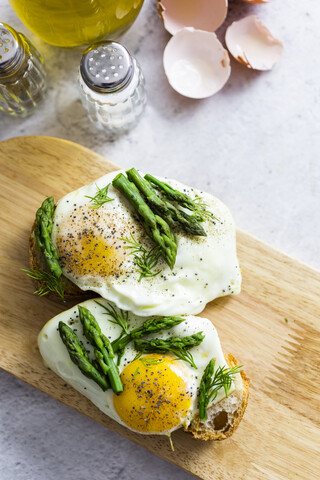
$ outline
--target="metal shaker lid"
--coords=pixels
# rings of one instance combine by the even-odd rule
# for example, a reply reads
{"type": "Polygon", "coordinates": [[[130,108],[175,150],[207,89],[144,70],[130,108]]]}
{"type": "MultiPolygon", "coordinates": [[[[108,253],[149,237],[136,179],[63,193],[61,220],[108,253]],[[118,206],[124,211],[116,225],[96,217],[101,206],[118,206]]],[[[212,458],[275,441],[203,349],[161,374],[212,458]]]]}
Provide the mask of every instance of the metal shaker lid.
{"type": "Polygon", "coordinates": [[[127,49],[119,43],[112,41],[102,41],[89,46],[83,53],[80,65],[80,72],[83,79],[89,88],[95,91],[103,93],[113,93],[122,90],[132,79],[134,71],[134,66],[132,58],[127,49]]]}
{"type": "Polygon", "coordinates": [[[8,76],[12,73],[19,67],[23,60],[24,56],[24,48],[21,40],[17,32],[13,28],[8,25],[4,23],[0,23],[0,78],[8,76]]]}

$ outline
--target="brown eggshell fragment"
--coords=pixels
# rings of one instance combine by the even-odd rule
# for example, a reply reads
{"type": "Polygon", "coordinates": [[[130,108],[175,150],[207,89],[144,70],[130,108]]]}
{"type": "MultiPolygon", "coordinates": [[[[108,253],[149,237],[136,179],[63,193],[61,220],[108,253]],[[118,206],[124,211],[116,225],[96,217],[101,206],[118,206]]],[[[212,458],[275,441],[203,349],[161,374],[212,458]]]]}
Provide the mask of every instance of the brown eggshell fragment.
{"type": "Polygon", "coordinates": [[[167,31],[173,35],[183,28],[186,27],[193,27],[193,28],[212,32],[221,26],[226,17],[228,9],[228,0],[158,0],[158,12],[162,20],[167,31]]]}
{"type": "Polygon", "coordinates": [[[184,28],[171,38],[165,49],[163,59],[164,69],[170,85],[179,93],[187,97],[196,99],[205,98],[215,94],[224,86],[230,75],[230,61],[228,53],[224,48],[218,39],[215,33],[199,30],[192,28],[184,28]]]}
{"type": "Polygon", "coordinates": [[[249,68],[260,70],[270,70],[281,58],[283,51],[283,46],[281,42],[272,36],[270,32],[264,25],[258,17],[254,15],[250,15],[232,23],[228,28],[226,32],[226,44],[228,49],[235,59],[249,68]]]}

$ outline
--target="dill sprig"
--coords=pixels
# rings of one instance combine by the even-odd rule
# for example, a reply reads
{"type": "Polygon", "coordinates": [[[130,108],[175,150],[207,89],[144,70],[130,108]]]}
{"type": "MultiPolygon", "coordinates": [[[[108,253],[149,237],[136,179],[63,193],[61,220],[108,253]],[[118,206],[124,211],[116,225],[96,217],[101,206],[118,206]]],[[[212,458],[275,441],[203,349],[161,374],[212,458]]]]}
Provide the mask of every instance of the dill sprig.
{"type": "Polygon", "coordinates": [[[53,292],[57,294],[63,301],[65,300],[64,296],[65,290],[65,284],[64,280],[60,277],[58,278],[52,274],[42,271],[33,269],[31,270],[22,269],[23,272],[27,274],[31,278],[41,283],[40,288],[33,293],[38,295],[43,296],[49,293],[49,292],[53,292]]]}
{"type": "Polygon", "coordinates": [[[138,280],[139,282],[144,278],[153,277],[159,274],[162,270],[154,270],[158,263],[159,259],[161,255],[161,251],[159,246],[155,246],[148,251],[140,244],[136,241],[131,232],[130,237],[123,238],[119,239],[129,244],[123,247],[126,249],[131,249],[130,254],[133,255],[133,261],[135,265],[135,269],[140,275],[138,280]]]}
{"type": "Polygon", "coordinates": [[[131,382],[133,382],[138,374],[140,373],[140,369],[138,366],[134,373],[132,377],[131,382]]]}
{"type": "Polygon", "coordinates": [[[128,311],[124,311],[120,309],[116,310],[115,307],[108,303],[108,306],[106,306],[97,301],[94,302],[98,304],[98,305],[102,307],[106,312],[105,314],[109,315],[111,318],[108,319],[111,323],[119,325],[122,329],[123,330],[122,334],[128,334],[129,332],[129,322],[128,324],[129,318],[129,313],[128,311]]]}
{"type": "Polygon", "coordinates": [[[158,364],[163,362],[164,360],[163,358],[157,359],[150,357],[142,357],[141,356],[140,361],[144,366],[149,366],[158,365],[158,364]]]}
{"type": "Polygon", "coordinates": [[[215,359],[213,359],[208,363],[201,380],[199,390],[199,416],[201,420],[207,420],[207,407],[210,401],[216,398],[220,389],[223,388],[227,398],[231,387],[234,376],[241,371],[242,366],[237,366],[229,368],[228,366],[218,367],[214,373],[215,359]]]}
{"type": "Polygon", "coordinates": [[[208,206],[203,200],[201,197],[197,196],[193,199],[193,203],[194,207],[192,209],[196,217],[199,222],[203,222],[206,220],[210,220],[221,222],[213,213],[208,210],[207,211],[208,206]]]}
{"type": "Polygon", "coordinates": [[[95,197],[87,196],[84,197],[89,198],[92,203],[93,204],[89,207],[93,209],[97,209],[99,208],[104,204],[108,202],[112,201],[115,199],[109,197],[108,194],[108,189],[110,185],[110,182],[108,185],[100,189],[96,184],[97,190],[95,197]]]}

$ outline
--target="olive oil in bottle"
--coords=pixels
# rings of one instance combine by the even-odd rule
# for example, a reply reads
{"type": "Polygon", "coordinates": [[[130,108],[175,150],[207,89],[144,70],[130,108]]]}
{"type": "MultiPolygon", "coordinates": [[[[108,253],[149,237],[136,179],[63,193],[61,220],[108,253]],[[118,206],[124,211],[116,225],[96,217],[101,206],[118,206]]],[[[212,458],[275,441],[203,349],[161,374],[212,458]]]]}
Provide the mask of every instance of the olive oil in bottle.
{"type": "Polygon", "coordinates": [[[109,38],[116,38],[127,30],[137,16],[143,4],[143,0],[9,0],[15,12],[23,23],[33,32],[45,41],[53,45],[64,47],[71,47],[90,43],[106,36],[109,38]]]}

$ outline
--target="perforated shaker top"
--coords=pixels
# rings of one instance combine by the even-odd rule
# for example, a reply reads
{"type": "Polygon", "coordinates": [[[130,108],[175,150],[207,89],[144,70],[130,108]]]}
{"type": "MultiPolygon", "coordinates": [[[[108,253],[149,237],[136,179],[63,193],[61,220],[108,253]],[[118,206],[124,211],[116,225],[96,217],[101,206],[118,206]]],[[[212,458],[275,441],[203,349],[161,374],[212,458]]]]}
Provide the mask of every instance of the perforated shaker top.
{"type": "Polygon", "coordinates": [[[0,78],[8,75],[14,72],[18,68],[22,61],[24,57],[24,50],[23,45],[16,31],[12,28],[4,23],[0,23],[0,78]]]}
{"type": "Polygon", "coordinates": [[[132,79],[134,71],[134,66],[132,58],[130,54],[124,46],[116,42],[110,41],[103,41],[90,45],[84,52],[81,60],[80,69],[81,76],[89,88],[98,92],[105,93],[113,93],[122,90],[132,79]]]}

